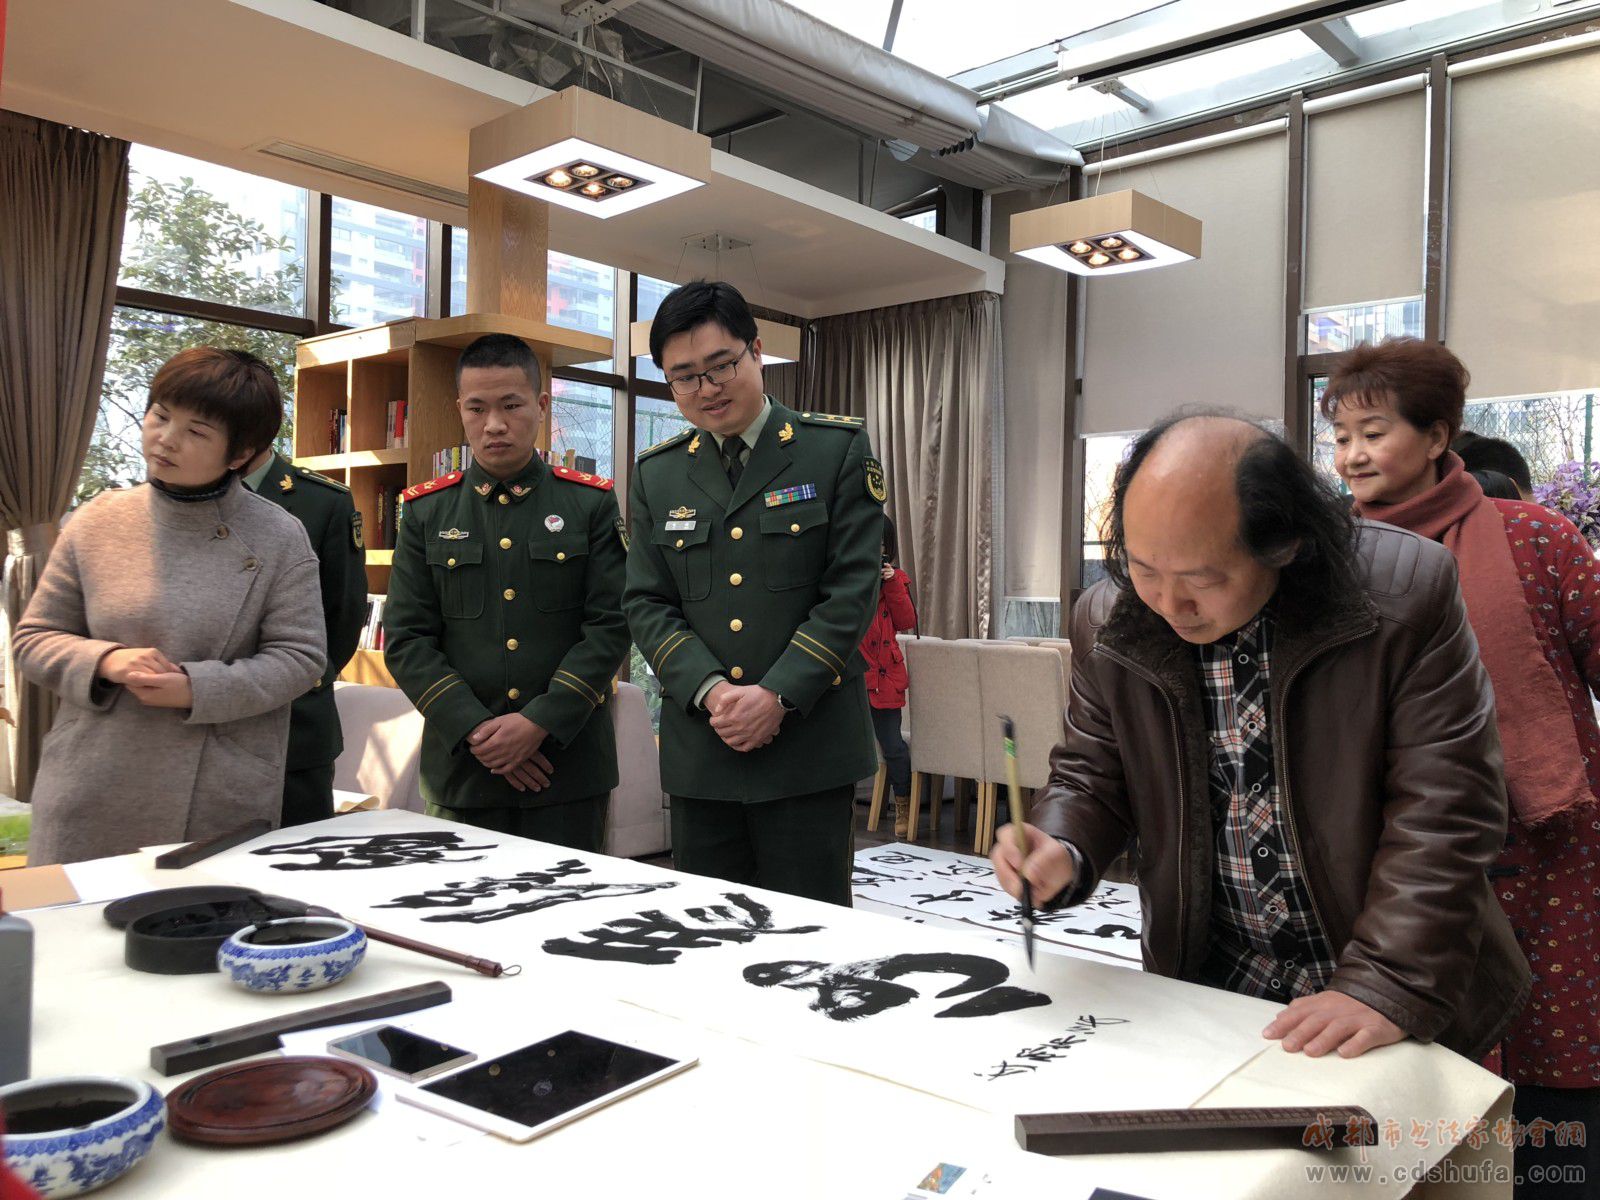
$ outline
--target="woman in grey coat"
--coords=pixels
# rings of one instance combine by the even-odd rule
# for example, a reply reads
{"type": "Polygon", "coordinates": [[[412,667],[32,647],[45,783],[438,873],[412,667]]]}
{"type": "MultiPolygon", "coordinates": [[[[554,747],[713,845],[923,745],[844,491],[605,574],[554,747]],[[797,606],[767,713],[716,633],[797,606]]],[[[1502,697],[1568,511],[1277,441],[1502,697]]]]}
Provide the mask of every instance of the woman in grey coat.
{"type": "Polygon", "coordinates": [[[46,739],[32,798],[29,865],[78,861],[211,836],[254,818],[278,819],[291,701],[318,681],[326,659],[317,562],[302,525],[284,509],[243,489],[236,473],[275,437],[281,418],[279,391],[266,364],[244,352],[196,347],[173,358],[155,376],[141,429],[149,484],[102,494],[81,508],[68,523],[13,638],[18,670],[61,696],[61,710],[46,739]]]}

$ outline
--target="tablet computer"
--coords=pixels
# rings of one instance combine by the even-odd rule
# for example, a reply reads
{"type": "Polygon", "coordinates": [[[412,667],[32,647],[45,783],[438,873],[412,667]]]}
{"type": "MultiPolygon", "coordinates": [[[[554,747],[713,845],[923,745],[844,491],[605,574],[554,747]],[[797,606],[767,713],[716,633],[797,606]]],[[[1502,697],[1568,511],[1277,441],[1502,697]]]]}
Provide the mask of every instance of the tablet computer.
{"type": "Polygon", "coordinates": [[[327,1048],[331,1055],[359,1062],[371,1068],[411,1082],[416,1082],[468,1064],[476,1060],[476,1054],[393,1025],[384,1025],[330,1041],[327,1048]]]}
{"type": "Polygon", "coordinates": [[[415,1088],[399,1091],[399,1099],[513,1141],[525,1142],[697,1064],[695,1058],[675,1058],[576,1031],[569,1030],[415,1088]]]}

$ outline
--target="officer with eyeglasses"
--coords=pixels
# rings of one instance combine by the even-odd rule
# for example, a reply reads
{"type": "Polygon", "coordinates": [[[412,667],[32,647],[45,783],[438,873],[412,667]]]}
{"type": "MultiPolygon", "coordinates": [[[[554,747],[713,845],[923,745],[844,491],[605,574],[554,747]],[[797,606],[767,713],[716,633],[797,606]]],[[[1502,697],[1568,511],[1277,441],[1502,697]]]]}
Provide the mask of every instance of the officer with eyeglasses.
{"type": "Polygon", "coordinates": [[[662,687],[660,744],[662,784],[670,795],[675,863],[683,871],[849,905],[855,783],[876,771],[876,754],[858,647],[873,614],[879,577],[884,480],[860,419],[792,411],[762,393],[761,346],[754,318],[740,293],[728,284],[696,281],[667,296],[651,324],[651,353],[692,428],[639,454],[630,497],[632,536],[623,602],[631,633],[662,687]]]}

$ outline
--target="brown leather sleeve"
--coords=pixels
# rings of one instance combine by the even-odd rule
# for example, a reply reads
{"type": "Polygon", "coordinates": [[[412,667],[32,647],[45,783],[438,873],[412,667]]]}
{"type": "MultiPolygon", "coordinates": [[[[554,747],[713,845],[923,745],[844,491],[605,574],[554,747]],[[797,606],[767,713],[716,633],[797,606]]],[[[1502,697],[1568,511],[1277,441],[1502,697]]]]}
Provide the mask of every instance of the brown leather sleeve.
{"type": "Polygon", "coordinates": [[[1073,653],[1064,741],[1052,749],[1050,782],[1035,798],[1031,822],[1048,834],[1071,842],[1079,854],[1083,868],[1072,885],[1046,906],[1052,908],[1077,903],[1094,891],[1106,867],[1124,851],[1133,834],[1121,757],[1104,692],[1105,660],[1094,652],[1096,627],[1093,618],[1099,596],[1087,595],[1080,600],[1073,615],[1071,637],[1073,653]]]}
{"type": "Polygon", "coordinates": [[[1365,902],[1329,986],[1371,1006],[1417,1039],[1431,1040],[1442,1031],[1459,1005],[1475,1002],[1464,994],[1476,964],[1488,906],[1495,902],[1484,877],[1503,845],[1508,816],[1492,691],[1460,596],[1453,557],[1442,552],[1426,556],[1418,577],[1416,601],[1406,609],[1418,622],[1418,652],[1395,673],[1390,695],[1383,831],[1369,873],[1365,902]]]}

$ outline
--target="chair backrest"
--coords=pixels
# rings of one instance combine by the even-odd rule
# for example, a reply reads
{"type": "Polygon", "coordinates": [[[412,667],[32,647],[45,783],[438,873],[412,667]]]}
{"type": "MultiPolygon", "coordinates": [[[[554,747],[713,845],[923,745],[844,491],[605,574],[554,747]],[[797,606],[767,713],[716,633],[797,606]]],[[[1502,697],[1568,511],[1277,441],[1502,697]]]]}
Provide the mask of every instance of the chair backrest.
{"type": "Polygon", "coordinates": [[[1064,686],[1068,695],[1070,695],[1071,663],[1072,651],[1071,642],[1065,639],[1051,638],[1036,639],[1033,644],[1043,648],[1054,649],[1060,656],[1064,686]]]}
{"type": "Polygon", "coordinates": [[[1001,716],[1009,716],[1015,724],[1020,786],[1038,788],[1048,781],[1050,752],[1064,737],[1066,692],[1061,654],[1052,647],[1017,646],[1001,643],[983,646],[978,653],[981,699],[980,725],[985,779],[1004,784],[1006,777],[1001,716]]]}
{"type": "Polygon", "coordinates": [[[911,730],[910,746],[912,771],[966,778],[982,779],[983,754],[979,734],[979,646],[972,642],[900,636],[900,641],[906,661],[909,684],[907,695],[911,730]]]}
{"type": "Polygon", "coordinates": [[[345,683],[335,683],[335,700],[342,727],[344,749],[335,764],[334,787],[377,796],[382,807],[421,812],[424,808],[419,785],[420,747],[425,722],[405,694],[396,688],[345,683]]]}

